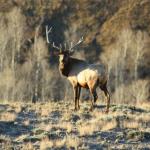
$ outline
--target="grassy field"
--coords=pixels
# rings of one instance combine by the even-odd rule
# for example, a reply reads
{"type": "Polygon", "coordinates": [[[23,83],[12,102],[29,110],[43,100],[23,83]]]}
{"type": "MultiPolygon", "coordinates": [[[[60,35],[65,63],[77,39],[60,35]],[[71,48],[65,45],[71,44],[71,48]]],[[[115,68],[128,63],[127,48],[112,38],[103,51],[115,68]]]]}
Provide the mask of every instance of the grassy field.
{"type": "Polygon", "coordinates": [[[62,102],[39,103],[35,104],[27,103],[6,103],[0,104],[0,149],[4,149],[9,150],[9,149],[22,150],[43,149],[41,150],[52,149],[72,149],[70,150],[77,149],[85,150],[88,149],[120,149],[150,149],[150,104],[145,104],[139,106],[141,107],[137,107],[126,105],[111,105],[109,114],[104,114],[105,105],[98,104],[93,112],[89,111],[89,102],[81,102],[81,110],[77,112],[74,112],[74,103],[72,102],[60,101],[62,102]]]}

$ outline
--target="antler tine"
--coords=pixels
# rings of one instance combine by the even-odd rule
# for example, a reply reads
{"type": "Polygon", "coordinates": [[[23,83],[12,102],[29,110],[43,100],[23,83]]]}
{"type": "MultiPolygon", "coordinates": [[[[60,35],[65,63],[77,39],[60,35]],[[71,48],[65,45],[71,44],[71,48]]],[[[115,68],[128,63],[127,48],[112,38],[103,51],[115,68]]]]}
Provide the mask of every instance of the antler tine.
{"type": "Polygon", "coordinates": [[[66,52],[67,48],[67,45],[65,41],[64,45],[64,49],[66,52]]]}
{"type": "Polygon", "coordinates": [[[57,49],[60,50],[60,47],[56,46],[54,42],[53,41],[53,45],[52,46],[57,49]]]}
{"type": "Polygon", "coordinates": [[[69,51],[73,51],[73,42],[70,43],[70,47],[69,51]]]}
{"type": "Polygon", "coordinates": [[[62,44],[60,44],[60,49],[59,50],[61,54],[62,51],[62,44]]]}
{"type": "Polygon", "coordinates": [[[49,30],[47,25],[46,27],[46,35],[47,43],[50,43],[49,39],[49,35],[48,37],[49,33],[51,33],[52,29],[52,28],[51,26],[49,30]]]}
{"type": "Polygon", "coordinates": [[[83,42],[83,35],[79,40],[74,46],[71,41],[71,46],[69,50],[71,51],[77,46],[81,43],[83,42]]]}
{"type": "MultiPolygon", "coordinates": [[[[67,50],[67,45],[68,44],[64,43],[63,47],[61,43],[59,47],[55,45],[55,44],[53,41],[52,47],[60,51],[61,52],[66,51],[73,51],[73,49],[81,43],[83,42],[83,37],[81,37],[79,41],[74,45],[73,45],[72,41],[69,49],[70,50],[67,50]]],[[[47,43],[50,43],[49,38],[48,34],[49,35],[50,32],[51,34],[52,28],[51,26],[49,29],[47,25],[46,27],[46,33],[47,43]]]]}

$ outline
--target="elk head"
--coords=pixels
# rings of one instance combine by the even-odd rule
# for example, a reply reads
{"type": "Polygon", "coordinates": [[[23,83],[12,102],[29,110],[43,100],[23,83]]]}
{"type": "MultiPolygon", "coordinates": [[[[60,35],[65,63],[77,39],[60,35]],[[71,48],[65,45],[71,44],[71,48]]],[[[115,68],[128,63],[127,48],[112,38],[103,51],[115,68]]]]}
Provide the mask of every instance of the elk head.
{"type": "MultiPolygon", "coordinates": [[[[70,44],[66,44],[66,42],[63,44],[58,45],[60,46],[56,46],[54,42],[53,42],[51,46],[56,50],[55,53],[55,54],[59,56],[59,66],[60,68],[64,68],[69,62],[69,58],[74,52],[74,48],[75,48],[83,42],[83,37],[76,43],[74,45],[72,41],[70,44]]],[[[49,38],[48,39],[48,34],[51,32],[52,28],[48,29],[48,26],[46,26],[46,31],[47,43],[51,44],[50,43],[49,38]]]]}

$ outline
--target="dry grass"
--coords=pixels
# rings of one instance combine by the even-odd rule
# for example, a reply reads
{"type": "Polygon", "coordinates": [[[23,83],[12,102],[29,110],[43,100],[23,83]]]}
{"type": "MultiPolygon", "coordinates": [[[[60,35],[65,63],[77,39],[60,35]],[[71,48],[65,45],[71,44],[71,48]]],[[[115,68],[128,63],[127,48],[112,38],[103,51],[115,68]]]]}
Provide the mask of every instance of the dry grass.
{"type": "Polygon", "coordinates": [[[63,116],[62,121],[68,121],[71,117],[71,113],[67,111],[63,113],[63,116]]]}
{"type": "Polygon", "coordinates": [[[29,109],[35,110],[36,113],[42,117],[48,117],[51,112],[52,112],[54,107],[55,107],[56,104],[53,102],[50,102],[46,103],[37,103],[29,109]]]}
{"type": "Polygon", "coordinates": [[[22,150],[35,150],[35,149],[32,143],[30,142],[26,143],[22,148],[22,150]]]}
{"type": "Polygon", "coordinates": [[[83,124],[79,125],[78,129],[80,136],[84,136],[93,134],[93,132],[99,130],[99,126],[98,128],[97,124],[93,123],[94,124],[90,123],[81,123],[83,124]]]}
{"type": "Polygon", "coordinates": [[[66,130],[68,134],[69,133],[73,130],[73,125],[69,122],[61,122],[59,123],[54,125],[50,124],[47,124],[43,123],[39,125],[39,128],[43,129],[45,131],[49,131],[53,128],[61,128],[66,130]]]}
{"type": "Polygon", "coordinates": [[[68,149],[75,148],[77,150],[80,143],[80,140],[77,138],[67,137],[66,141],[66,145],[68,149]]]}
{"type": "Polygon", "coordinates": [[[57,148],[66,147],[69,149],[73,148],[78,149],[78,146],[80,142],[78,138],[75,138],[68,136],[66,138],[59,140],[55,140],[53,144],[53,145],[56,149],[57,146],[57,148]]]}
{"type": "MultiPolygon", "coordinates": [[[[128,132],[128,128],[133,133],[137,129],[144,132],[148,132],[145,135],[149,134],[150,129],[146,124],[150,122],[149,110],[141,109],[137,109],[130,106],[124,105],[115,106],[115,105],[111,106],[109,114],[103,113],[103,109],[94,108],[96,109],[92,112],[87,112],[87,109],[82,109],[78,112],[72,112],[72,108],[69,108],[66,112],[66,109],[60,109],[64,107],[62,103],[58,103],[54,106],[52,101],[52,103],[45,104],[39,103],[34,105],[30,104],[21,104],[20,108],[23,108],[19,116],[19,121],[15,119],[16,111],[13,110],[20,107],[18,106],[14,108],[14,104],[4,105],[4,107],[7,106],[7,109],[0,113],[0,118],[4,120],[15,120],[16,124],[6,123],[8,127],[12,125],[12,128],[5,129],[6,133],[13,129],[14,133],[10,131],[10,137],[18,132],[19,136],[14,139],[13,142],[20,143],[24,150],[31,149],[36,149],[37,147],[42,150],[53,149],[80,149],[78,148],[88,149],[90,144],[91,143],[99,145],[106,144],[107,138],[109,139],[110,133],[113,134],[114,138],[112,142],[121,140],[126,138],[122,136],[124,133],[120,131],[122,129],[128,132]],[[41,111],[42,109],[49,113],[48,116],[42,116],[41,111]],[[118,126],[120,130],[117,134],[117,130],[112,129],[118,129],[118,126]],[[99,143],[99,138],[103,139],[99,143]],[[36,118],[33,118],[35,114],[36,114],[36,118]],[[102,134],[107,132],[107,135],[102,134]],[[19,123],[19,129],[17,128],[19,123]],[[145,125],[147,126],[145,130],[145,125]],[[24,143],[27,142],[27,145],[24,143]],[[102,136],[106,136],[106,138],[102,136]]],[[[2,122],[0,126],[6,125],[2,122]]],[[[3,139],[5,138],[0,138],[4,141],[8,141],[3,139]]],[[[10,147],[12,144],[10,138],[10,147]]],[[[3,134],[5,135],[5,131],[3,134]]]]}
{"type": "Polygon", "coordinates": [[[41,123],[43,124],[39,125],[40,128],[46,131],[50,131],[53,126],[50,124],[41,123]]]}
{"type": "Polygon", "coordinates": [[[0,116],[0,120],[3,121],[12,122],[10,121],[15,121],[15,120],[17,116],[17,114],[13,112],[9,113],[11,112],[3,112],[5,113],[1,113],[0,116]]]}
{"type": "Polygon", "coordinates": [[[150,102],[137,102],[136,104],[136,108],[137,107],[145,109],[150,110],[150,102]]]}
{"type": "Polygon", "coordinates": [[[24,122],[23,120],[23,125],[28,126],[29,126],[30,122],[29,118],[28,120],[27,118],[24,122]]]}
{"type": "Polygon", "coordinates": [[[113,120],[109,122],[103,122],[103,126],[101,127],[101,131],[106,131],[116,128],[117,126],[116,120],[113,120]]]}
{"type": "Polygon", "coordinates": [[[45,150],[49,148],[52,148],[54,144],[53,142],[48,139],[50,138],[46,138],[42,139],[42,141],[40,143],[40,150],[45,150]]]}
{"type": "Polygon", "coordinates": [[[135,129],[139,129],[141,127],[139,123],[136,121],[132,121],[128,122],[126,120],[123,124],[123,127],[126,128],[135,129]]]}
{"type": "Polygon", "coordinates": [[[41,109],[41,113],[40,111],[41,114],[39,114],[43,117],[45,117],[49,116],[50,111],[47,109],[41,109]]]}
{"type": "Polygon", "coordinates": [[[22,105],[21,107],[22,103],[18,102],[15,102],[10,105],[14,108],[13,109],[16,113],[20,113],[22,109],[22,105]]]}
{"type": "Polygon", "coordinates": [[[150,122],[150,114],[142,114],[138,116],[137,115],[135,119],[139,121],[148,122],[150,122]]]}
{"type": "Polygon", "coordinates": [[[60,123],[59,127],[66,129],[69,134],[73,129],[73,125],[69,122],[62,122],[64,123],[60,123]]]}
{"type": "Polygon", "coordinates": [[[60,140],[55,140],[54,143],[54,147],[60,148],[66,144],[66,139],[65,138],[60,140]]]}

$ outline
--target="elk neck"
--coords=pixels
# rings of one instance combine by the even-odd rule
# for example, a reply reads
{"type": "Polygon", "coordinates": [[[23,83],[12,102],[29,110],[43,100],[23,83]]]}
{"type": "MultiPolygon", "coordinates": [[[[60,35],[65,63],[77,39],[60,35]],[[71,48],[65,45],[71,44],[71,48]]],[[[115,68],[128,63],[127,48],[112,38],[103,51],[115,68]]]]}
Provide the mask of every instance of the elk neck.
{"type": "Polygon", "coordinates": [[[68,77],[70,70],[70,63],[71,63],[69,59],[69,62],[66,64],[64,64],[64,67],[60,67],[60,64],[59,66],[59,70],[62,75],[68,77]]]}
{"type": "MultiPolygon", "coordinates": [[[[59,70],[62,75],[68,77],[70,73],[73,69],[78,67],[79,69],[79,65],[81,69],[79,70],[81,70],[84,65],[84,68],[88,65],[86,61],[78,59],[71,57],[69,57],[69,59],[68,63],[64,64],[64,67],[63,67],[59,65],[59,70]]],[[[77,70],[76,72],[78,72],[77,70]]]]}

